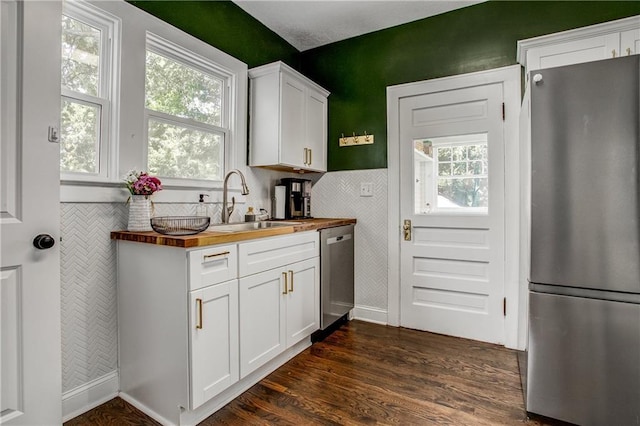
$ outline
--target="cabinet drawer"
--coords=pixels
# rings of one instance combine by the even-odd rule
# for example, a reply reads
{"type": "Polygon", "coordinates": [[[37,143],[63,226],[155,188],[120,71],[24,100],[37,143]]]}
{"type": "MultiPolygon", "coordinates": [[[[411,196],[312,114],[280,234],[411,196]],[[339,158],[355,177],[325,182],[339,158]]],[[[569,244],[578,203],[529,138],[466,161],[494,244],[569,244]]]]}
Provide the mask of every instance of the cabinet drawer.
{"type": "Polygon", "coordinates": [[[281,237],[277,237],[265,239],[239,244],[239,276],[241,277],[272,269],[314,257],[319,256],[319,237],[317,232],[313,231],[281,237]]]}
{"type": "Polygon", "coordinates": [[[236,245],[226,245],[191,251],[188,253],[189,269],[189,289],[194,290],[218,283],[237,278],[237,267],[238,255],[236,245]]]}

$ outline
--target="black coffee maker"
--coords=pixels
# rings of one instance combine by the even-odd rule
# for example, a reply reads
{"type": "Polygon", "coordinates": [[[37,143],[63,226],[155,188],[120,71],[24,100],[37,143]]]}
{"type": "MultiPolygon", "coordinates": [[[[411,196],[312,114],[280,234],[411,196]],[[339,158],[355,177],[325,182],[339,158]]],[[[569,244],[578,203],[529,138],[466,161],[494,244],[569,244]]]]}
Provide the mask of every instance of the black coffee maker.
{"type": "Polygon", "coordinates": [[[280,184],[286,187],[285,204],[285,218],[290,219],[311,218],[311,191],[312,183],[310,180],[294,178],[282,178],[280,184]]]}

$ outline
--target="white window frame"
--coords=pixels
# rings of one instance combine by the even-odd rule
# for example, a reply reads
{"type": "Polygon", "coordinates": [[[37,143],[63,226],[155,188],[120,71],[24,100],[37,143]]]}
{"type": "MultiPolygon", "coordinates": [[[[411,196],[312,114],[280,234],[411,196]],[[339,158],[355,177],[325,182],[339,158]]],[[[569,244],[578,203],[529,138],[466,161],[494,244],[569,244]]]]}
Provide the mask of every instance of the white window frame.
{"type": "Polygon", "coordinates": [[[117,168],[117,143],[119,111],[119,72],[120,20],[116,17],[84,1],[63,1],[63,15],[82,22],[101,31],[101,36],[98,96],[80,93],[61,86],[61,97],[86,105],[95,105],[100,107],[100,123],[98,155],[98,173],[74,172],[61,172],[61,183],[109,182],[114,179],[117,168]]]}
{"type": "Polygon", "coordinates": [[[234,75],[229,71],[219,66],[215,62],[188,50],[184,47],[163,38],[151,32],[147,32],[146,39],[146,50],[173,60],[183,65],[222,80],[221,127],[149,109],[145,105],[144,116],[144,133],[143,162],[148,170],[148,151],[149,145],[148,136],[149,120],[152,119],[157,121],[221,135],[223,142],[222,151],[221,178],[217,180],[208,179],[174,178],[159,176],[165,186],[200,187],[209,187],[216,186],[221,183],[232,162],[230,145],[231,141],[230,135],[231,131],[230,124],[232,115],[230,90],[234,75]]]}
{"type": "MultiPolygon", "coordinates": [[[[215,64],[218,73],[228,76],[228,132],[225,143],[225,168],[246,171],[247,138],[248,84],[247,65],[241,61],[203,41],[196,38],[122,0],[103,1],[85,0],[74,0],[74,3],[85,4],[117,20],[119,26],[114,29],[114,45],[118,49],[114,52],[112,69],[116,70],[113,91],[120,95],[111,102],[118,107],[111,120],[112,133],[109,157],[112,161],[108,178],[85,180],[62,180],[61,191],[61,202],[125,202],[129,195],[124,185],[123,178],[131,169],[146,170],[145,106],[145,67],[147,34],[151,33],[162,39],[215,64]]],[[[174,203],[197,201],[199,192],[208,194],[212,203],[222,200],[223,181],[197,180],[188,181],[162,179],[163,189],[154,195],[154,201],[174,203]]],[[[239,183],[232,179],[230,190],[237,192],[236,201],[241,202],[239,183]]]]}
{"type": "MultiPolygon", "coordinates": [[[[461,215],[478,215],[480,216],[489,214],[488,208],[482,207],[462,207],[458,208],[448,207],[440,207],[437,205],[438,187],[438,181],[441,177],[439,173],[438,167],[440,163],[437,152],[438,148],[452,148],[456,146],[470,145],[475,142],[463,139],[471,135],[458,135],[446,137],[437,137],[438,141],[432,143],[434,151],[433,155],[432,174],[433,178],[431,183],[434,196],[434,203],[430,212],[421,214],[441,214],[443,213],[461,215]],[[457,142],[456,139],[462,139],[457,142]]],[[[449,179],[468,179],[476,177],[489,177],[487,169],[487,175],[473,175],[457,176],[451,175],[449,179]]],[[[449,163],[453,166],[454,160],[452,159],[449,163]]],[[[482,141],[488,146],[488,139],[486,142],[482,141]]],[[[482,143],[478,140],[477,144],[482,143]]],[[[487,161],[489,160],[487,155],[487,161]]]]}

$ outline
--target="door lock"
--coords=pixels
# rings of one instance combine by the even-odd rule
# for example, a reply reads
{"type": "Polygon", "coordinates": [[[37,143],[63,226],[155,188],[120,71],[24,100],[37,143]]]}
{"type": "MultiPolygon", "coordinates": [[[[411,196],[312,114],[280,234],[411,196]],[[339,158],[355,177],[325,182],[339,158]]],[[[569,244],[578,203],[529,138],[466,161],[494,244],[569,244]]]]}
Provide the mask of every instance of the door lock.
{"type": "Polygon", "coordinates": [[[403,228],[404,240],[407,241],[411,241],[411,230],[412,226],[411,224],[411,220],[404,220],[403,228]]]}

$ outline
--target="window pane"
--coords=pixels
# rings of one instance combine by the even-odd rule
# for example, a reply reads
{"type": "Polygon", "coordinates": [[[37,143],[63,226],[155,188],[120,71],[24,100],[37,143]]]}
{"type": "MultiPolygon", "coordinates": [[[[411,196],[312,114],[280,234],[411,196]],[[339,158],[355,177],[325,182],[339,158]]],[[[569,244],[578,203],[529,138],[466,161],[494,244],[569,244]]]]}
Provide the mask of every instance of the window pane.
{"type": "Polygon", "coordinates": [[[481,134],[461,135],[433,138],[422,141],[414,141],[414,166],[415,180],[414,197],[416,214],[424,214],[440,211],[463,211],[488,212],[488,166],[487,133],[481,134]],[[425,155],[425,146],[435,150],[435,156],[425,155]]]}
{"type": "Polygon", "coordinates": [[[171,59],[147,50],[146,61],[146,107],[152,110],[217,126],[222,126],[222,111],[223,89],[222,80],[171,59]]]}
{"type": "Polygon", "coordinates": [[[486,178],[477,178],[447,179],[442,178],[438,179],[438,207],[455,207],[459,208],[464,207],[479,207],[488,208],[488,179],[486,178]]]}
{"type": "Polygon", "coordinates": [[[193,129],[178,125],[168,123],[150,118],[148,125],[148,167],[150,174],[166,177],[217,180],[222,180],[223,152],[223,135],[216,133],[193,129]]]}
{"type": "Polygon", "coordinates": [[[99,173],[98,151],[100,130],[100,115],[101,109],[100,105],[82,103],[63,97],[61,108],[60,151],[61,171],[68,172],[99,173]]]}
{"type": "Polygon", "coordinates": [[[62,86],[74,91],[99,97],[100,57],[100,45],[101,31],[77,20],[63,15],[62,20],[62,67],[61,80],[62,86]]]}

